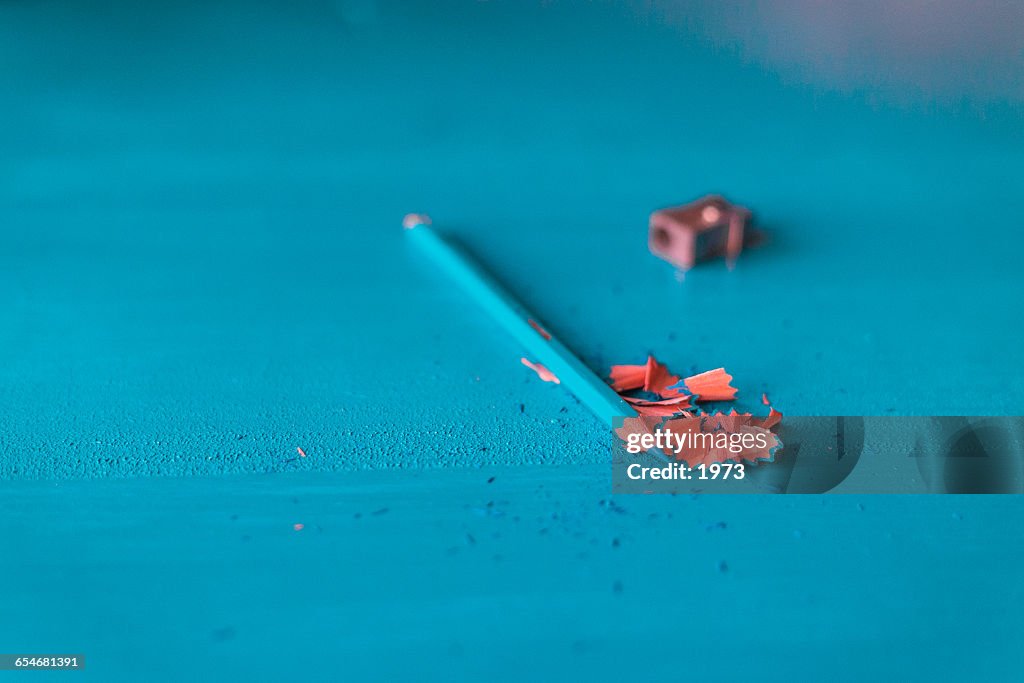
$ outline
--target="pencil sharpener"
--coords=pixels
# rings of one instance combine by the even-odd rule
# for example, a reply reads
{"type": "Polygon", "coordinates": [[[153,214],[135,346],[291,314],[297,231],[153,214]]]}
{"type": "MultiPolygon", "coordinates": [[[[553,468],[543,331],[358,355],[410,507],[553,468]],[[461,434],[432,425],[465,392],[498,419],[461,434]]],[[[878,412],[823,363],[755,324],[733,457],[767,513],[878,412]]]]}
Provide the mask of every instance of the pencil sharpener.
{"type": "Polygon", "coordinates": [[[723,256],[731,266],[742,249],[744,242],[744,233],[751,215],[747,209],[729,202],[719,195],[709,195],[688,204],[659,210],[651,214],[649,222],[649,248],[652,253],[682,270],[687,270],[698,262],[723,256]]]}

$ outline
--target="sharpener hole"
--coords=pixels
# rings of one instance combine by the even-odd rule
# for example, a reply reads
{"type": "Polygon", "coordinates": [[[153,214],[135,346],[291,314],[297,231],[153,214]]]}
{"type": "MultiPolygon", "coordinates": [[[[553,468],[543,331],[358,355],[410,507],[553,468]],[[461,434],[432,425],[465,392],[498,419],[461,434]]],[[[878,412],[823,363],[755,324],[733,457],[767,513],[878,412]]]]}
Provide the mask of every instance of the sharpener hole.
{"type": "Polygon", "coordinates": [[[659,249],[663,250],[668,248],[672,240],[670,235],[667,230],[659,227],[653,229],[651,233],[651,239],[654,246],[659,249]]]}

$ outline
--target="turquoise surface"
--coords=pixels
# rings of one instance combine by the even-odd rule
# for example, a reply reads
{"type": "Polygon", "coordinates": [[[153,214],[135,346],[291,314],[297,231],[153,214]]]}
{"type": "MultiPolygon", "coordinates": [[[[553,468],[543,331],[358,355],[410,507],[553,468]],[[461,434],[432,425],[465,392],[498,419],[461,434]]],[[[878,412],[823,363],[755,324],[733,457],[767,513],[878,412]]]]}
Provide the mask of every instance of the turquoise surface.
{"type": "MultiPolygon", "coordinates": [[[[0,5],[0,482],[4,501],[0,651],[69,649],[87,654],[89,680],[179,680],[185,677],[256,680],[421,677],[517,678],[536,663],[543,678],[700,672],[709,680],[814,676],[863,681],[873,670],[910,680],[954,674],[992,680],[1019,680],[1022,594],[1021,498],[658,499],[607,511],[607,435],[584,407],[519,364],[520,352],[402,240],[401,216],[420,210],[461,240],[596,372],[655,353],[679,371],[729,368],[744,407],[759,408],[762,391],[788,414],[1020,414],[1024,397],[1020,314],[1024,144],[1019,11],[986,3],[969,17],[951,9],[953,53],[905,47],[896,22],[874,39],[829,34],[807,47],[819,14],[771,20],[768,3],[447,3],[162,3],[91,5],[13,2],[0,5]],[[751,208],[771,240],[730,270],[714,262],[678,277],[645,249],[648,212],[716,190],[751,208]],[[495,471],[519,483],[500,494],[522,526],[488,527],[486,480],[495,471]]],[[[926,21],[919,34],[948,37],[926,21]]]]}

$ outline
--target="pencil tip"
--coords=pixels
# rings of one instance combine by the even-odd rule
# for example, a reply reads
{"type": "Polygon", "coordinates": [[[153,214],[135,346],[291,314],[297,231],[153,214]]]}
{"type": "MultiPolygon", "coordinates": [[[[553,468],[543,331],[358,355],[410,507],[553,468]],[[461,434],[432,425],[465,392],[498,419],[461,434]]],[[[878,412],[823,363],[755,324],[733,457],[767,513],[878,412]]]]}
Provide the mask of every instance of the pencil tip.
{"type": "Polygon", "coordinates": [[[402,222],[403,228],[409,230],[421,225],[429,226],[432,222],[429,216],[425,214],[410,213],[405,216],[402,222]]]}

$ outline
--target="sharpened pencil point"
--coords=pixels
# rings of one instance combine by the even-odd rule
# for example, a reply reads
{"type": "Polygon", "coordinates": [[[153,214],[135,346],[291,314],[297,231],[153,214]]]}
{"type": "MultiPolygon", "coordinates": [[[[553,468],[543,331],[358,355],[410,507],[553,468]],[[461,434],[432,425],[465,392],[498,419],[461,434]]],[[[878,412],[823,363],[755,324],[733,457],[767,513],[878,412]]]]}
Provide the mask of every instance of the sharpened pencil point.
{"type": "Polygon", "coordinates": [[[402,224],[404,229],[409,230],[422,225],[430,226],[432,222],[429,216],[425,214],[409,213],[403,219],[402,224]]]}

